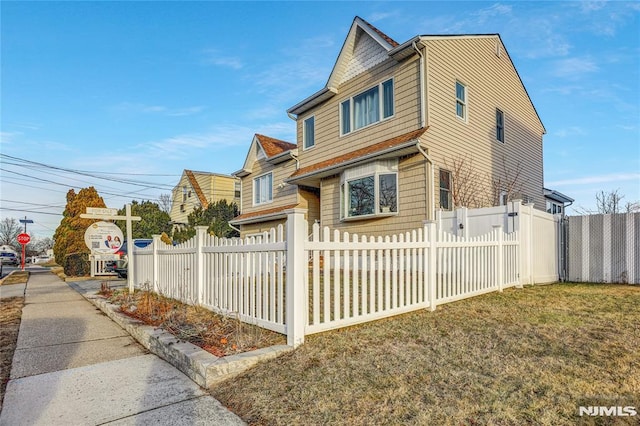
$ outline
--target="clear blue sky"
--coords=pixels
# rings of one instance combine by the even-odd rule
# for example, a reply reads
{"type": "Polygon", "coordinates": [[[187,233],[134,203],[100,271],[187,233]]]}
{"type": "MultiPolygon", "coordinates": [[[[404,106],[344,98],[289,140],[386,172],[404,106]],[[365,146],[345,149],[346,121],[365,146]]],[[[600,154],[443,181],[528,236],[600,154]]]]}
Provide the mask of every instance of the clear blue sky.
{"type": "Polygon", "coordinates": [[[355,15],[363,17],[400,43],[421,34],[500,33],[546,128],[544,140],[545,185],[576,199],[575,205],[594,209],[596,192],[619,189],[627,201],[640,200],[640,2],[180,2],[0,2],[1,23],[1,154],[66,169],[89,172],[91,177],[3,157],[0,166],[0,217],[33,218],[29,229],[39,236],[50,236],[59,223],[68,189],[94,185],[110,207],[119,208],[132,199],[156,199],[176,185],[183,169],[230,173],[241,168],[254,132],[295,142],[294,123],[284,111],[324,86],[355,15]]]}

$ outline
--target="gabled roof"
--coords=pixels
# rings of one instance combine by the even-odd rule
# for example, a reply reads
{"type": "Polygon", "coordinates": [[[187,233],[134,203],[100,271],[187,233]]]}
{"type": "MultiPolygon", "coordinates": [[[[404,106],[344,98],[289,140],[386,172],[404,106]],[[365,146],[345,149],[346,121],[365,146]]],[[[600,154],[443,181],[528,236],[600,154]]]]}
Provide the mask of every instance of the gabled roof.
{"type": "Polygon", "coordinates": [[[258,151],[260,151],[270,163],[275,164],[294,158],[297,154],[297,145],[281,140],[259,134],[255,134],[253,138],[242,169],[232,173],[233,176],[242,177],[249,175],[252,170],[254,162],[258,159],[258,151]]]}
{"type": "Polygon", "coordinates": [[[189,182],[197,196],[203,209],[207,208],[209,203],[200,186],[197,180],[193,171],[185,169],[184,172],[188,178],[189,182]]]}
{"type": "Polygon", "coordinates": [[[426,132],[427,128],[421,128],[369,146],[323,161],[298,169],[287,180],[287,182],[296,183],[303,183],[314,187],[314,181],[322,177],[337,173],[346,167],[350,167],[357,163],[371,160],[375,158],[382,158],[385,156],[395,157],[419,151],[416,146],[419,142],[419,138],[426,132]]]}
{"type": "Polygon", "coordinates": [[[389,52],[398,46],[398,43],[390,37],[360,17],[356,16],[352,24],[338,56],[328,80],[324,88],[287,110],[288,113],[298,115],[314,106],[319,104],[332,97],[337,93],[337,88],[345,73],[348,65],[354,55],[354,50],[356,42],[361,35],[365,34],[371,38],[376,44],[386,52],[389,52]]]}

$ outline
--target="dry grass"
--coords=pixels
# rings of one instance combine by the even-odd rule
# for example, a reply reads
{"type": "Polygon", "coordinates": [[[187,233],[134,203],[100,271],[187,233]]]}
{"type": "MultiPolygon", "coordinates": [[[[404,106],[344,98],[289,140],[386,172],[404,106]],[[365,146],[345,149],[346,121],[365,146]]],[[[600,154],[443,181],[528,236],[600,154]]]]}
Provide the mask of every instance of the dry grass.
{"type": "Polygon", "coordinates": [[[0,299],[0,409],[1,409],[6,387],[9,380],[13,355],[16,345],[24,300],[22,297],[13,297],[0,299]]]}
{"type": "Polygon", "coordinates": [[[148,291],[138,291],[131,295],[126,291],[112,292],[108,287],[108,283],[103,283],[101,293],[113,303],[120,305],[122,312],[151,325],[159,327],[171,333],[180,339],[194,344],[219,357],[240,353],[271,346],[286,344],[285,336],[252,325],[246,324],[236,319],[216,314],[204,308],[184,304],[174,299],[170,299],[148,291]]]}
{"type": "Polygon", "coordinates": [[[29,277],[29,271],[17,271],[7,276],[0,281],[0,285],[22,284],[27,282],[29,277]]]}
{"type": "MultiPolygon", "coordinates": [[[[490,294],[438,307],[435,312],[418,312],[350,328],[307,337],[306,343],[294,352],[261,364],[239,377],[217,386],[211,393],[250,424],[338,424],[343,425],[388,424],[494,424],[501,425],[540,424],[553,425],[576,424],[578,409],[589,398],[598,405],[630,405],[640,407],[640,286],[571,284],[556,284],[490,294]]],[[[638,418],[633,419],[618,417],[615,424],[637,424],[638,418]]],[[[600,417],[597,424],[611,424],[600,417]]]]}

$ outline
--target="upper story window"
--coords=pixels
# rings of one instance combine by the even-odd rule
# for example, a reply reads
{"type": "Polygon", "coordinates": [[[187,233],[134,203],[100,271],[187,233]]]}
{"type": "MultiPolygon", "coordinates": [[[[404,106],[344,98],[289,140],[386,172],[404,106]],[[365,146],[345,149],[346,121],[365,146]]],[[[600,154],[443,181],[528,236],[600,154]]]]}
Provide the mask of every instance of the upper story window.
{"type": "Polygon", "coordinates": [[[397,160],[391,160],[379,161],[347,170],[343,173],[342,178],[340,196],[340,215],[341,219],[382,216],[396,214],[398,210],[398,165],[397,160]]]}
{"type": "Polygon", "coordinates": [[[505,139],[504,138],[504,114],[500,109],[496,109],[496,139],[501,142],[504,143],[505,139]]]}
{"type": "Polygon", "coordinates": [[[340,104],[340,113],[341,135],[345,135],[353,131],[392,117],[394,114],[394,94],[393,79],[389,79],[351,98],[344,101],[340,104]]]}
{"type": "Polygon", "coordinates": [[[451,180],[451,172],[446,170],[440,169],[439,176],[439,183],[440,207],[445,210],[451,210],[452,208],[451,180]]]}
{"type": "Polygon", "coordinates": [[[461,83],[457,81],[456,84],[456,113],[458,117],[466,121],[467,119],[467,90],[466,86],[461,83]]]}
{"type": "Polygon", "coordinates": [[[315,117],[311,116],[303,121],[303,148],[306,149],[313,147],[315,144],[315,117]]]}
{"type": "Polygon", "coordinates": [[[185,186],[183,186],[182,191],[183,198],[183,202],[185,202],[187,199],[187,187],[185,186]]]}
{"type": "Polygon", "coordinates": [[[254,206],[271,202],[273,198],[273,188],[272,184],[273,180],[271,171],[268,173],[257,177],[253,179],[253,201],[254,206]]]}

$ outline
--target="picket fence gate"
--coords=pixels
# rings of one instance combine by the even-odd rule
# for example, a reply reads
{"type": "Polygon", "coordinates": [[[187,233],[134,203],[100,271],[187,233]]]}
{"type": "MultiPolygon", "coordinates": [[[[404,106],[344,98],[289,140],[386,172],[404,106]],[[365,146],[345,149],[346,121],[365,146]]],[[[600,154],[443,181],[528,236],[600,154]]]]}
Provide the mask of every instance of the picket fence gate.
{"type": "Polygon", "coordinates": [[[435,221],[427,221],[421,229],[393,236],[377,237],[351,235],[314,224],[311,236],[307,236],[307,223],[302,209],[287,210],[286,227],[280,226],[256,237],[225,239],[208,235],[205,227],[198,227],[195,238],[176,246],[165,245],[157,235],[147,248],[133,250],[134,280],[138,288],[146,286],[151,290],[187,303],[200,305],[219,313],[287,335],[288,344],[294,347],[304,342],[305,335],[374,320],[420,309],[434,310],[437,305],[519,285],[520,258],[518,232],[505,234],[501,226],[497,226],[488,234],[471,238],[459,237],[438,230],[435,221]]]}

